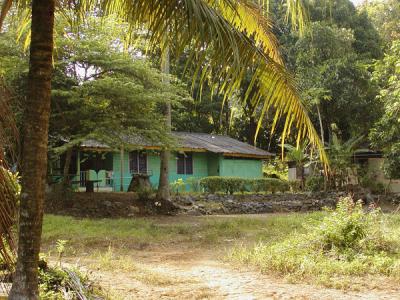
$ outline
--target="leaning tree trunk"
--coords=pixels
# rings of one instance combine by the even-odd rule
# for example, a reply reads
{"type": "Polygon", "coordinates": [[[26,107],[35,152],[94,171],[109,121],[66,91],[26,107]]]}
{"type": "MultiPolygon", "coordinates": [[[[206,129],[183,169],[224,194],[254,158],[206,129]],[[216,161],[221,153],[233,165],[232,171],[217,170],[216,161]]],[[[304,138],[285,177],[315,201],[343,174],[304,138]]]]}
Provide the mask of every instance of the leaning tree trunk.
{"type": "MultiPolygon", "coordinates": [[[[317,110],[319,122],[321,137],[321,142],[323,147],[325,147],[324,132],[324,130],[322,122],[322,118],[320,110],[320,108],[319,104],[316,105],[317,109],[317,110]]],[[[324,184],[323,188],[325,192],[328,188],[328,175],[326,169],[324,169],[324,184]]]]}
{"type": "Polygon", "coordinates": [[[32,12],[30,58],[28,85],[28,91],[23,118],[24,124],[24,138],[22,158],[22,188],[20,204],[18,257],[12,288],[8,299],[38,299],[38,263],[42,228],[43,208],[47,167],[47,152],[51,89],[53,35],[55,0],[32,0],[32,12]]]}
{"type": "Polygon", "coordinates": [[[325,146],[324,135],[324,130],[322,122],[322,118],[319,105],[317,105],[317,110],[319,122],[321,136],[321,140],[323,147],[325,146]]]}
{"type": "MultiPolygon", "coordinates": [[[[169,176],[169,165],[170,151],[166,149],[163,149],[160,154],[160,176],[158,189],[157,194],[157,199],[162,203],[166,203],[170,201],[169,176]]],[[[161,69],[164,74],[169,75],[169,47],[167,44],[162,51],[161,69]]],[[[171,105],[169,101],[164,105],[164,113],[166,120],[166,128],[168,132],[171,132],[171,105]]],[[[163,80],[167,83],[169,81],[168,76],[165,76],[163,80]]]]}

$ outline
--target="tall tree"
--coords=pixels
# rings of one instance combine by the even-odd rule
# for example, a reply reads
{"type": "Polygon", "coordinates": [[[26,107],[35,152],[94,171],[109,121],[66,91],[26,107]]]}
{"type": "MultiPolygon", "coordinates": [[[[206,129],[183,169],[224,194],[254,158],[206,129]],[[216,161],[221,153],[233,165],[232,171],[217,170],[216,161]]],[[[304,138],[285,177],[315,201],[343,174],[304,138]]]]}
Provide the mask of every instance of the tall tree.
{"type": "Polygon", "coordinates": [[[373,145],[378,149],[384,152],[386,159],[384,165],[384,171],[387,177],[391,179],[400,179],[400,39],[393,41],[390,48],[382,61],[377,62],[376,68],[374,72],[374,78],[378,83],[380,87],[380,93],[377,98],[384,107],[384,113],[372,129],[370,135],[370,139],[373,145]]]}
{"type": "Polygon", "coordinates": [[[32,7],[31,38],[28,84],[28,91],[24,115],[24,119],[22,163],[22,187],[19,218],[18,259],[12,288],[8,299],[38,299],[38,266],[42,225],[44,196],[47,170],[47,153],[48,133],[50,110],[53,42],[53,36],[55,0],[32,0],[32,7]]]}
{"type": "MultiPolygon", "coordinates": [[[[157,199],[161,202],[164,207],[170,199],[169,172],[169,167],[170,153],[169,149],[164,148],[160,153],[160,173],[159,184],[157,194],[157,199]]],[[[164,75],[163,81],[167,83],[169,82],[170,64],[170,51],[167,33],[164,36],[164,44],[161,49],[162,53],[161,58],[161,70],[164,75]]],[[[168,99],[167,102],[163,104],[163,109],[165,120],[165,125],[167,133],[171,133],[171,103],[168,99]]]]}

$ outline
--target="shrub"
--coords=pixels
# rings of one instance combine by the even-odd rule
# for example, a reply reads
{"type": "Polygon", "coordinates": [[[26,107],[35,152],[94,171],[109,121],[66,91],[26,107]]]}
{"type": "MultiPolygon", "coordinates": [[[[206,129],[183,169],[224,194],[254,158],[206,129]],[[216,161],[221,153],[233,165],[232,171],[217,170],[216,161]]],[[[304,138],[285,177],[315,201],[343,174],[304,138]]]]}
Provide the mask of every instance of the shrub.
{"type": "Polygon", "coordinates": [[[299,192],[301,189],[301,181],[297,180],[293,180],[288,182],[290,189],[290,190],[292,193],[299,192]]]}
{"type": "Polygon", "coordinates": [[[307,177],[305,183],[305,189],[308,191],[315,192],[323,190],[324,182],[324,177],[322,176],[309,176],[311,177],[307,177]]]}
{"type": "Polygon", "coordinates": [[[359,180],[361,187],[370,189],[372,193],[378,194],[382,194],[384,193],[386,189],[384,184],[380,182],[377,182],[376,177],[376,175],[370,172],[366,172],[366,173],[361,175],[359,179],[359,180]]]}
{"type": "Polygon", "coordinates": [[[251,186],[251,190],[255,192],[270,192],[274,193],[278,191],[281,192],[285,192],[289,190],[289,184],[285,181],[279,179],[273,178],[261,178],[259,179],[253,179],[249,180],[249,185],[251,186]]]}
{"type": "Polygon", "coordinates": [[[180,191],[181,192],[184,191],[186,185],[182,178],[179,178],[170,184],[171,191],[178,195],[180,191]]]}
{"type": "Polygon", "coordinates": [[[204,189],[205,191],[210,193],[223,192],[227,194],[232,194],[236,192],[242,192],[246,191],[246,186],[247,180],[243,178],[237,177],[227,177],[213,176],[208,177],[200,179],[200,184],[204,189]]]}
{"type": "Polygon", "coordinates": [[[278,191],[284,192],[289,190],[289,184],[286,182],[279,179],[273,178],[266,178],[248,179],[236,177],[228,177],[212,176],[200,179],[200,184],[205,191],[210,193],[223,192],[227,194],[232,194],[236,192],[243,192],[247,191],[256,192],[270,192],[274,193],[278,191]]]}
{"type": "Polygon", "coordinates": [[[154,194],[153,188],[145,186],[144,187],[140,187],[137,191],[138,198],[142,201],[146,201],[151,199],[154,194]]]}
{"type": "Polygon", "coordinates": [[[321,220],[305,225],[306,232],[302,234],[295,233],[283,240],[272,244],[260,243],[252,249],[238,248],[231,253],[230,258],[242,262],[256,265],[263,271],[270,271],[289,276],[293,279],[309,279],[313,281],[317,280],[325,285],[332,286],[332,278],[344,276],[362,276],[370,274],[376,274],[397,277],[400,270],[400,258],[398,254],[399,242],[395,231],[389,232],[385,225],[383,214],[378,210],[364,211],[360,202],[355,203],[349,198],[344,198],[339,201],[336,211],[328,211],[328,215],[321,220]]]}

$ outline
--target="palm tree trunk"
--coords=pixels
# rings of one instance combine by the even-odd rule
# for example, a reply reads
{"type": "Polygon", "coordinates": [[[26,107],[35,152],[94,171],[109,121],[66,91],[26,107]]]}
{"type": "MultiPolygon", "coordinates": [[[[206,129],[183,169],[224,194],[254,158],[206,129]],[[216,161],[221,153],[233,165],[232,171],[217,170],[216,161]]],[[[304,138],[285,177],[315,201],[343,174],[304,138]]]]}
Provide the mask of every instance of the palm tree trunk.
{"type": "MultiPolygon", "coordinates": [[[[170,151],[166,149],[163,149],[160,154],[160,176],[158,189],[157,194],[157,199],[161,201],[161,202],[165,202],[170,201],[169,176],[169,165],[170,151]]],[[[165,74],[169,74],[170,68],[169,59],[169,47],[167,46],[162,50],[161,67],[161,71],[165,74]]],[[[171,132],[171,105],[169,101],[164,105],[164,115],[166,119],[166,127],[168,132],[171,132]]],[[[169,82],[168,76],[165,76],[164,79],[165,82],[169,82]]]]}
{"type": "Polygon", "coordinates": [[[30,52],[30,61],[28,83],[28,91],[23,119],[24,123],[24,139],[22,157],[22,188],[20,206],[18,259],[12,288],[8,299],[38,299],[38,265],[43,214],[43,207],[47,167],[47,156],[48,132],[50,109],[52,67],[53,36],[55,0],[32,0],[32,9],[31,37],[30,52]]]}

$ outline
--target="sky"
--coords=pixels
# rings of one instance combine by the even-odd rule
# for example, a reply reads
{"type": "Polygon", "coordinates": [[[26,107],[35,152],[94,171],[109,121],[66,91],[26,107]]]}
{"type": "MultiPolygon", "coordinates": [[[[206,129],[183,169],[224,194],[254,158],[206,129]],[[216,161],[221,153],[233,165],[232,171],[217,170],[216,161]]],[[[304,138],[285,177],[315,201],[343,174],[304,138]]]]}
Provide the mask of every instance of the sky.
{"type": "Polygon", "coordinates": [[[365,1],[363,0],[350,0],[356,5],[360,4],[365,1]]]}

